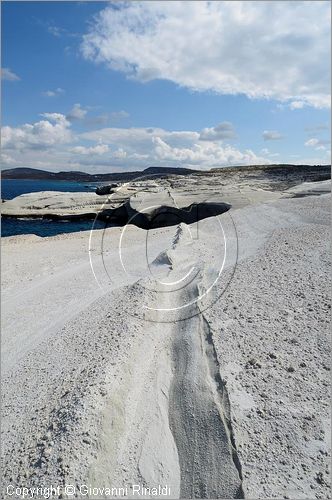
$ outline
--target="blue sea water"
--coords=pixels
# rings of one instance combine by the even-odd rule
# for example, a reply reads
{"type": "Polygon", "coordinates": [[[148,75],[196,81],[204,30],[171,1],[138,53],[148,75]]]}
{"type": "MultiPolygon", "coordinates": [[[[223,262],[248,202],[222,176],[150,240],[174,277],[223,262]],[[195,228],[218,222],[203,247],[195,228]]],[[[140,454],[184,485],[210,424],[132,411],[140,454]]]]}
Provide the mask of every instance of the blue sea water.
{"type": "MultiPolygon", "coordinates": [[[[66,221],[61,221],[42,219],[26,219],[2,218],[1,225],[1,236],[10,236],[24,234],[33,234],[44,237],[47,236],[54,236],[60,234],[81,231],[86,231],[91,230],[93,222],[88,220],[66,221]]],[[[19,195],[31,192],[48,191],[77,192],[87,192],[95,190],[96,185],[90,184],[83,184],[72,181],[34,180],[3,179],[1,183],[1,197],[6,200],[14,198],[19,195]]],[[[97,221],[94,226],[96,229],[105,227],[104,223],[97,221]]]]}
{"type": "Polygon", "coordinates": [[[49,180],[37,180],[15,179],[3,179],[1,182],[1,198],[6,200],[15,198],[15,197],[26,193],[44,191],[78,192],[87,192],[95,190],[96,185],[90,184],[84,184],[73,181],[49,180]]]}

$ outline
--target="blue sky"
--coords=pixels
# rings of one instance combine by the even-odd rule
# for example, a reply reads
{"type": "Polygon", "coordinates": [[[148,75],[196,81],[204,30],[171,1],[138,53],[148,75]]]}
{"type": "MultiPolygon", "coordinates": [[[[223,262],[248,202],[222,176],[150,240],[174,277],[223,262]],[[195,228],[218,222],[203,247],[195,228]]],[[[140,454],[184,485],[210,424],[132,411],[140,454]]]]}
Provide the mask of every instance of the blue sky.
{"type": "Polygon", "coordinates": [[[49,170],[80,170],[95,172],[142,169],[152,165],[184,166],[201,169],[236,164],[275,163],[330,163],[329,124],[330,48],[329,2],[200,2],[133,2],[129,4],[98,2],[2,2],[2,95],[3,149],[2,168],[29,166],[49,170]]]}

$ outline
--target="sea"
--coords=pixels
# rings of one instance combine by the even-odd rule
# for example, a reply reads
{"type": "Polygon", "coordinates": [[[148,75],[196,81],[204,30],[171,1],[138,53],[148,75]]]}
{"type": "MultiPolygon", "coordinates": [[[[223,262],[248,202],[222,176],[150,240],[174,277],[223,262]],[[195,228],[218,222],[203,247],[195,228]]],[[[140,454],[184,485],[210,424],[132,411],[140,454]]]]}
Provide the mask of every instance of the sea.
{"type": "MultiPolygon", "coordinates": [[[[28,234],[34,234],[41,237],[54,236],[59,234],[91,230],[92,224],[91,220],[62,221],[43,219],[30,219],[2,218],[1,223],[1,237],[28,234]]],[[[94,192],[98,184],[84,184],[73,181],[47,180],[3,179],[1,182],[1,199],[8,200],[25,193],[44,191],[79,192],[94,192]]],[[[96,221],[94,227],[101,230],[106,225],[100,221],[96,221]]]]}

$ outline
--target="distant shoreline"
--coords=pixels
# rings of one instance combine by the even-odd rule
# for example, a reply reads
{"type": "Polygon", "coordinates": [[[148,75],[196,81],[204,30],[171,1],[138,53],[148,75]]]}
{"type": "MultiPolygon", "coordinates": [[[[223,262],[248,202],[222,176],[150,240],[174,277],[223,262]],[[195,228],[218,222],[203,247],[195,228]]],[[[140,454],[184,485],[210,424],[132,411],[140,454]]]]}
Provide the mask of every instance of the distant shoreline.
{"type": "Polygon", "coordinates": [[[155,177],[160,177],[166,175],[197,175],[224,171],[228,173],[236,171],[265,171],[279,169],[284,171],[293,170],[305,170],[315,168],[323,170],[330,170],[332,166],[328,164],[322,165],[271,164],[263,165],[249,165],[229,166],[214,168],[207,170],[200,170],[178,167],[150,167],[141,171],[119,172],[115,173],[95,174],[91,174],[84,172],[77,172],[73,171],[63,172],[64,171],[54,172],[30,168],[22,168],[6,169],[1,172],[2,179],[41,180],[59,180],[79,182],[93,182],[122,181],[129,181],[143,176],[144,178],[155,177]]]}
{"type": "MultiPolygon", "coordinates": [[[[94,186],[102,182],[65,180],[10,179],[10,183],[4,178],[2,196],[6,201],[2,201],[3,235],[38,231],[44,235],[53,232],[56,224],[61,233],[65,229],[61,223],[65,223],[72,227],[91,225],[98,214],[98,222],[114,225],[126,225],[134,218],[134,224],[147,229],[150,223],[140,211],[139,192],[145,193],[143,197],[155,197],[150,204],[161,206],[160,214],[153,214],[159,221],[163,211],[169,212],[175,195],[186,215],[189,206],[194,207],[201,212],[209,200],[220,205],[227,204],[236,208],[244,207],[256,200],[261,202],[281,197],[298,197],[306,195],[306,192],[290,190],[304,183],[312,183],[311,194],[320,194],[319,183],[330,180],[331,175],[329,167],[299,166],[295,168],[287,166],[273,168],[255,167],[236,169],[222,169],[183,176],[169,175],[165,176],[157,175],[144,177],[135,182],[134,178],[130,183],[124,182],[118,184],[119,188],[113,192],[112,202],[109,206],[109,191],[103,194],[95,192],[94,186]],[[154,188],[156,181],[166,194],[163,198],[160,191],[154,188]],[[172,196],[166,195],[172,191],[172,196]],[[9,196],[6,200],[6,191],[9,196]]],[[[181,214],[173,214],[173,219],[181,214]]]]}

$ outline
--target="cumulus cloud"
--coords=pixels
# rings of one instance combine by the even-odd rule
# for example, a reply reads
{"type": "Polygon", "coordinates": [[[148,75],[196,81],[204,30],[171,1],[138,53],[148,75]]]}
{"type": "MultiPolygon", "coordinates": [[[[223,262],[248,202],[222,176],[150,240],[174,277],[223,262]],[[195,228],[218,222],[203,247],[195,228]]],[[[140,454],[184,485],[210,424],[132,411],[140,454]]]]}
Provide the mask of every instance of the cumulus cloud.
{"type": "Polygon", "coordinates": [[[182,148],[172,147],[159,137],[154,138],[156,158],[169,161],[176,162],[194,167],[200,166],[200,168],[205,169],[212,167],[227,165],[269,163],[266,159],[257,157],[250,149],[242,152],[230,146],[222,147],[215,143],[205,144],[193,144],[191,148],[182,148]]]}
{"type": "Polygon", "coordinates": [[[75,104],[74,105],[65,118],[69,121],[83,120],[85,117],[87,113],[87,110],[82,107],[79,103],[75,104]]]}
{"type": "Polygon", "coordinates": [[[125,151],[121,148],[120,148],[113,153],[113,157],[119,159],[123,159],[127,158],[127,152],[125,151]]]}
{"type": "Polygon", "coordinates": [[[88,147],[82,146],[78,146],[71,149],[71,152],[79,154],[88,155],[93,155],[97,154],[98,155],[102,155],[108,152],[109,150],[109,146],[105,144],[97,144],[99,145],[88,147]]]}
{"type": "Polygon", "coordinates": [[[268,130],[264,130],[262,134],[264,141],[277,140],[279,140],[283,138],[283,137],[278,131],[268,130]]]}
{"type": "MultiPolygon", "coordinates": [[[[195,131],[169,131],[159,128],[107,128],[92,132],[86,132],[80,136],[85,140],[101,141],[109,143],[118,148],[119,155],[113,154],[113,158],[125,158],[127,164],[142,165],[149,163],[167,164],[171,161],[174,166],[190,166],[205,169],[214,166],[219,166],[243,163],[270,163],[266,158],[260,157],[250,150],[240,151],[228,145],[220,146],[220,135],[211,133],[210,139],[201,140],[201,134],[195,131]]],[[[230,126],[226,126],[222,129],[230,130],[230,126]]]]}
{"type": "Polygon", "coordinates": [[[257,163],[270,163],[266,157],[256,155],[253,151],[249,150],[242,151],[221,141],[219,135],[214,136],[216,140],[200,140],[200,132],[187,130],[175,131],[152,127],[146,128],[121,128],[111,127],[82,133],[74,132],[71,123],[65,115],[58,113],[44,113],[41,120],[31,124],[25,124],[18,127],[5,126],[2,130],[4,162],[16,166],[27,166],[58,170],[61,165],[61,170],[92,169],[103,171],[115,168],[130,169],[144,169],[148,164],[161,165],[185,166],[200,169],[229,165],[257,163]]]}
{"type": "Polygon", "coordinates": [[[20,77],[8,68],[2,68],[1,71],[1,79],[3,80],[12,81],[16,81],[20,80],[20,77]]]}
{"type": "Polygon", "coordinates": [[[223,122],[218,125],[214,127],[210,128],[205,128],[201,131],[199,139],[202,141],[215,141],[227,139],[231,139],[235,137],[235,131],[233,125],[229,122],[223,122]]]}
{"type": "MultiPolygon", "coordinates": [[[[76,103],[68,113],[67,112],[66,118],[71,122],[79,122],[83,125],[87,127],[104,126],[108,123],[112,115],[113,114],[104,113],[97,115],[90,115],[90,111],[95,108],[90,106],[83,107],[80,103],[76,103]]],[[[121,111],[118,119],[128,116],[126,112],[121,111]]],[[[118,115],[118,113],[115,114],[118,115]]]]}
{"type": "Polygon", "coordinates": [[[307,104],[303,101],[293,101],[289,104],[289,108],[292,110],[299,109],[301,109],[307,104]]]}
{"type": "Polygon", "coordinates": [[[312,147],[317,145],[319,142],[320,141],[316,138],[312,138],[310,139],[305,142],[305,146],[312,146],[312,147]]]}
{"type": "Polygon", "coordinates": [[[212,91],[223,94],[243,94],[251,98],[271,98],[290,103],[293,110],[308,105],[321,108],[330,106],[330,74],[327,62],[330,58],[330,7],[328,2],[321,1],[313,2],[300,1],[294,2],[247,1],[223,2],[159,2],[126,2],[109,5],[94,17],[87,34],[83,36],[81,50],[84,57],[98,63],[104,63],[111,68],[126,73],[129,77],[144,81],[156,79],[166,79],[196,91],[212,91]]]}
{"type": "Polygon", "coordinates": [[[292,110],[302,109],[305,107],[312,106],[319,109],[324,108],[329,108],[331,105],[330,96],[328,95],[324,96],[326,97],[320,96],[316,96],[312,95],[312,96],[307,97],[302,100],[297,100],[291,101],[288,105],[288,107],[292,110]]]}
{"type": "Polygon", "coordinates": [[[94,131],[86,132],[81,135],[82,139],[111,144],[124,149],[133,154],[136,153],[145,154],[150,152],[151,150],[153,138],[160,137],[164,139],[173,147],[182,147],[186,146],[190,147],[194,142],[199,140],[199,133],[192,131],[169,131],[159,128],[146,128],[140,127],[124,128],[110,127],[108,128],[101,129],[94,131]]]}
{"type": "Polygon", "coordinates": [[[45,113],[41,115],[47,120],[42,120],[33,124],[25,124],[19,127],[4,126],[2,129],[2,148],[10,150],[42,149],[56,145],[68,143],[72,141],[72,134],[69,128],[70,124],[64,115],[57,113],[45,113]]]}
{"type": "Polygon", "coordinates": [[[321,150],[323,151],[327,149],[326,146],[330,144],[330,141],[316,138],[310,138],[305,142],[305,146],[315,148],[315,150],[321,150]]]}
{"type": "Polygon", "coordinates": [[[65,92],[65,90],[59,87],[54,90],[49,90],[42,92],[42,95],[46,97],[54,97],[58,95],[63,94],[65,92]]]}

